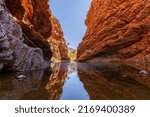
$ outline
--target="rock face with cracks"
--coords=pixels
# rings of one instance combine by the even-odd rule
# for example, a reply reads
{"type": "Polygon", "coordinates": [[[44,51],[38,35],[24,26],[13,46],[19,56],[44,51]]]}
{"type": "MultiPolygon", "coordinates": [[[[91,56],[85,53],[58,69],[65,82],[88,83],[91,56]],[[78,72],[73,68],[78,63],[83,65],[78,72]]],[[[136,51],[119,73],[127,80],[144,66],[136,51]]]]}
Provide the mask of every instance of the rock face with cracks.
{"type": "Polygon", "coordinates": [[[66,61],[70,60],[69,56],[68,55],[68,50],[64,37],[63,32],[58,20],[52,15],[51,15],[52,31],[52,33],[49,39],[48,40],[51,46],[51,49],[53,53],[53,55],[51,59],[53,61],[64,61],[68,60],[66,61]]]}
{"type": "Polygon", "coordinates": [[[83,39],[78,48],[78,53],[77,57],[78,61],[96,60],[97,61],[105,60],[112,61],[150,61],[150,0],[93,0],[89,11],[86,19],[87,31],[83,39]]]}
{"type": "Polygon", "coordinates": [[[0,63],[2,67],[1,68],[14,71],[22,71],[40,69],[46,68],[50,65],[49,64],[43,57],[43,53],[41,49],[37,48],[32,48],[23,43],[24,39],[22,30],[21,28],[10,15],[5,5],[5,2],[2,0],[0,2],[0,63]]]}
{"type": "Polygon", "coordinates": [[[30,70],[41,69],[49,67],[49,62],[53,57],[55,55],[60,55],[59,61],[60,60],[69,60],[67,47],[65,41],[63,37],[63,33],[60,24],[59,26],[54,28],[54,22],[59,23],[57,19],[53,20],[52,19],[52,14],[49,8],[48,1],[49,0],[1,0],[0,3],[0,70],[3,69],[15,71],[23,71],[30,70]],[[57,51],[53,51],[52,46],[56,43],[58,46],[58,53],[57,51]],[[54,36],[55,30],[59,34],[58,37],[54,36]],[[52,37],[54,41],[49,41],[52,37]],[[63,43],[65,44],[60,44],[63,43]]]}
{"type": "Polygon", "coordinates": [[[27,38],[26,41],[27,44],[31,46],[36,47],[36,46],[42,49],[45,56],[53,61],[69,60],[68,53],[67,45],[66,44],[63,36],[63,32],[60,25],[58,20],[53,16],[51,10],[49,9],[48,0],[15,0],[15,2],[11,0],[6,0],[6,4],[9,9],[11,13],[17,20],[22,27],[24,33],[27,38]],[[19,11],[18,11],[17,8],[23,9],[19,11]]]}

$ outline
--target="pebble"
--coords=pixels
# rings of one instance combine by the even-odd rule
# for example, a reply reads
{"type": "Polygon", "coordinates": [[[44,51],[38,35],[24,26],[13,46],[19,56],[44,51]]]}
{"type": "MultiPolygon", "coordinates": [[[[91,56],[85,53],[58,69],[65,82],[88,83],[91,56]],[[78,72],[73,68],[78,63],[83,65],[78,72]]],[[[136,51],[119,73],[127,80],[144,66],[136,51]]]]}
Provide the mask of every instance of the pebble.
{"type": "Polygon", "coordinates": [[[27,77],[24,75],[19,75],[16,77],[20,80],[22,80],[27,77]]]}
{"type": "Polygon", "coordinates": [[[147,77],[149,74],[147,71],[143,70],[142,69],[139,73],[140,76],[147,77]]]}

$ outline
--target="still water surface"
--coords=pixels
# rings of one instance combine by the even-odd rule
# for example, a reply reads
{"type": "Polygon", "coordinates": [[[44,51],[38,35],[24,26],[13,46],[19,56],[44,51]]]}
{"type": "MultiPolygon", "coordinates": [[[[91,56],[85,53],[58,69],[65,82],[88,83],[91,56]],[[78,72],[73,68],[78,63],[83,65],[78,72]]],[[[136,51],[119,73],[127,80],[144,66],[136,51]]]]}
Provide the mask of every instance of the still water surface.
{"type": "Polygon", "coordinates": [[[0,99],[10,99],[37,100],[35,99],[44,100],[87,100],[92,99],[90,100],[103,99],[150,99],[150,77],[149,75],[145,77],[139,75],[140,70],[149,68],[150,67],[142,64],[140,65],[132,64],[134,65],[127,65],[115,63],[116,64],[101,64],[79,63],[67,63],[56,63],[52,65],[52,70],[48,70],[44,71],[41,70],[30,73],[25,74],[26,78],[22,79],[16,78],[16,74],[0,74],[0,99]]]}

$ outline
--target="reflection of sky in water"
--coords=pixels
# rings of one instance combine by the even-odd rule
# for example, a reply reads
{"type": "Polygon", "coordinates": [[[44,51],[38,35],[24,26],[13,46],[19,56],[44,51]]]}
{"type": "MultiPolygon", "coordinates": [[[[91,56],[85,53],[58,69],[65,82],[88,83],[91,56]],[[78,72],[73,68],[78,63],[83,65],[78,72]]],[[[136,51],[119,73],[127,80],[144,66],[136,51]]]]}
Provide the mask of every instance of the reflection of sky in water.
{"type": "Polygon", "coordinates": [[[81,81],[80,82],[76,69],[75,71],[68,74],[66,81],[63,87],[63,93],[61,97],[61,100],[87,100],[89,99],[89,95],[88,94],[84,88],[84,87],[81,81]]]}

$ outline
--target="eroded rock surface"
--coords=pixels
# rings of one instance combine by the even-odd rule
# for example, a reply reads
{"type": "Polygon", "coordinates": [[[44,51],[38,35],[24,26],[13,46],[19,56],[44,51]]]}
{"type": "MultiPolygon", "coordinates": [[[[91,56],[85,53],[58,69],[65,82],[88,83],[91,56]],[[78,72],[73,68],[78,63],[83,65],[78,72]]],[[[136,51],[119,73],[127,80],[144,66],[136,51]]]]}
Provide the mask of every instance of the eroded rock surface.
{"type": "Polygon", "coordinates": [[[56,57],[56,59],[61,60],[69,60],[67,47],[65,41],[63,37],[63,33],[60,25],[57,19],[52,17],[52,14],[49,8],[48,1],[49,0],[1,0],[0,3],[0,58],[0,70],[5,68],[5,69],[9,70],[18,71],[23,71],[30,70],[41,69],[45,68],[49,66],[49,62],[46,61],[51,61],[52,55],[54,59],[56,55],[61,57],[56,57]],[[57,45],[58,52],[53,49],[54,45],[57,45]]]}
{"type": "Polygon", "coordinates": [[[43,57],[43,53],[41,49],[37,48],[32,48],[23,43],[24,39],[22,29],[15,21],[10,15],[5,5],[5,2],[2,0],[0,2],[0,64],[6,69],[12,70],[15,71],[22,71],[40,69],[46,68],[49,66],[49,62],[45,61],[45,60],[43,57]]]}
{"type": "Polygon", "coordinates": [[[37,32],[43,36],[45,38],[50,36],[51,34],[51,23],[50,18],[51,14],[49,9],[48,0],[12,0],[14,1],[10,0],[5,0],[6,2],[6,4],[8,8],[11,13],[16,19],[17,20],[20,22],[22,22],[27,25],[31,28],[32,28],[37,32]]]}
{"type": "Polygon", "coordinates": [[[97,60],[122,61],[122,60],[129,61],[150,61],[150,27],[150,0],[93,0],[89,11],[86,19],[87,31],[85,35],[81,44],[79,45],[77,59],[78,57],[78,61],[84,61],[90,59],[97,58],[97,60]]]}
{"type": "Polygon", "coordinates": [[[38,47],[42,49],[45,56],[53,61],[69,60],[67,46],[64,39],[62,30],[60,25],[58,21],[52,14],[51,10],[49,9],[48,0],[13,0],[15,1],[10,0],[6,0],[6,3],[12,15],[15,16],[16,19],[22,27],[24,35],[25,35],[26,39],[25,43],[26,42],[29,45],[33,47],[38,47]],[[18,8],[22,9],[20,11],[16,11],[17,7],[18,8]]]}
{"type": "Polygon", "coordinates": [[[68,55],[68,50],[64,37],[62,29],[60,23],[59,25],[59,21],[52,15],[51,15],[52,31],[52,33],[49,39],[48,40],[51,46],[51,49],[53,53],[52,59],[50,60],[55,61],[68,60],[70,59],[68,55]]]}
{"type": "Polygon", "coordinates": [[[25,37],[25,41],[24,42],[31,47],[37,47],[41,49],[42,49],[43,53],[45,58],[50,59],[51,59],[52,53],[50,49],[50,46],[47,40],[48,36],[49,38],[51,34],[51,23],[50,18],[51,14],[49,8],[48,1],[46,0],[13,0],[15,1],[10,0],[6,0],[6,5],[8,8],[11,14],[14,18],[16,22],[18,22],[22,28],[24,39],[25,37]],[[19,8],[20,10],[17,9],[19,8]]]}

